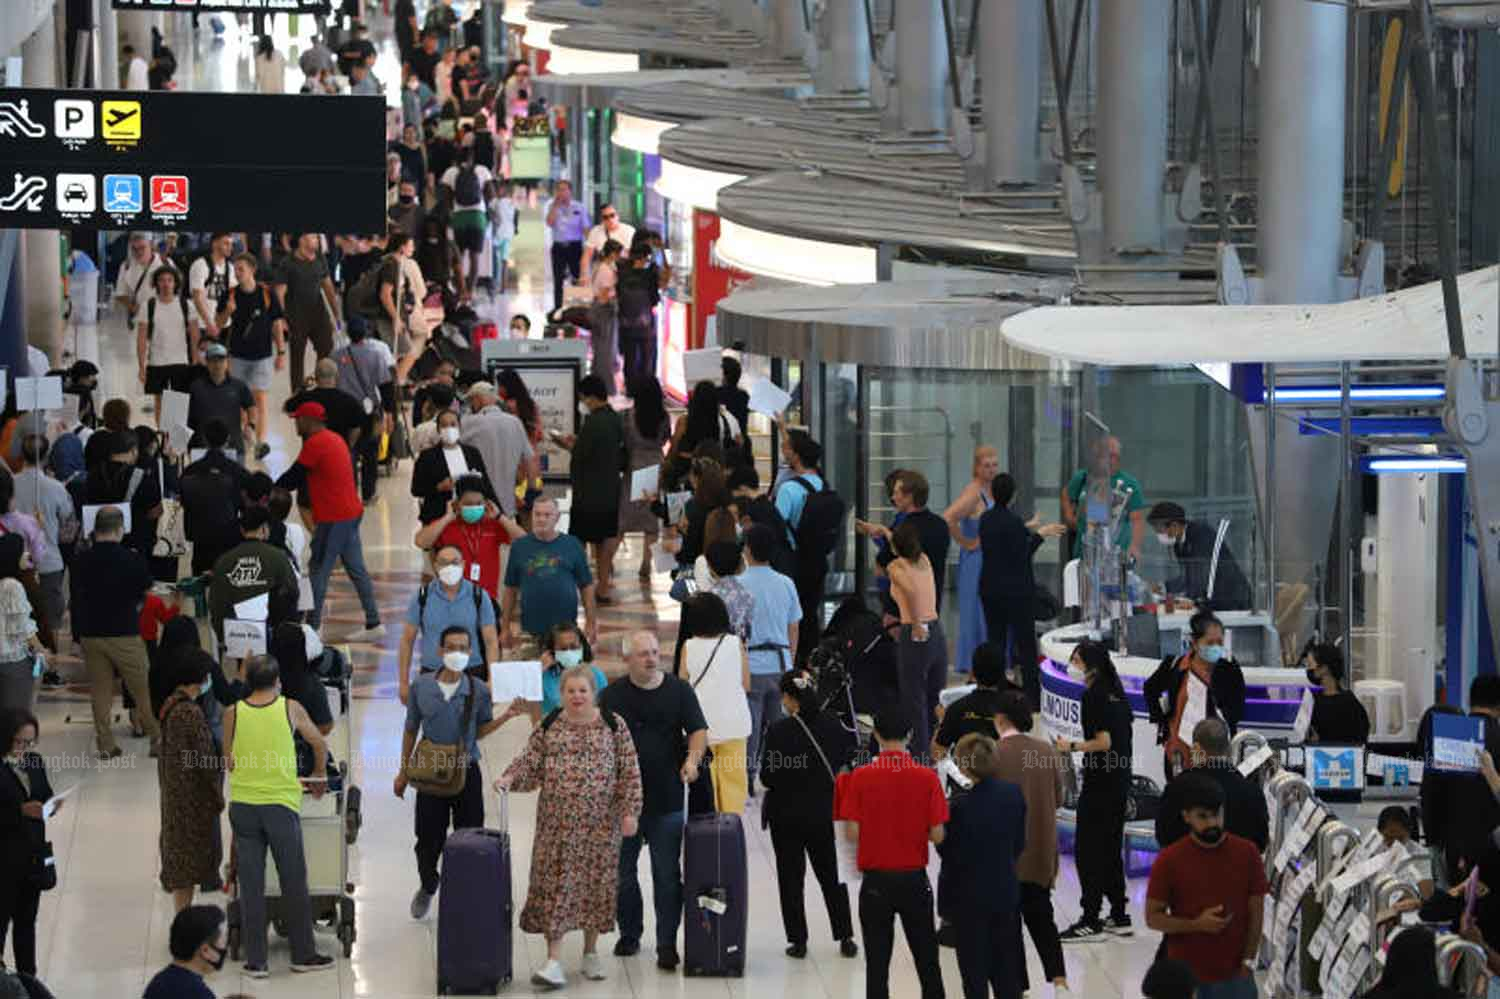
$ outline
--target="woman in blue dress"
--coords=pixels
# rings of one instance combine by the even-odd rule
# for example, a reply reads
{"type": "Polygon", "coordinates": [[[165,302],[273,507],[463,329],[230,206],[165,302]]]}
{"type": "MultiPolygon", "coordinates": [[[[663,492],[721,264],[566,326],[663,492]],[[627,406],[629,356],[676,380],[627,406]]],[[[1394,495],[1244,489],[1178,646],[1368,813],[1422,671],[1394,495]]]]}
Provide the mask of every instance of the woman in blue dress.
{"type": "Polygon", "coordinates": [[[1000,469],[997,448],[981,445],[974,452],[972,479],[944,513],[951,535],[960,549],[957,580],[960,620],[954,667],[960,673],[970,673],[973,651],[987,640],[987,630],[979,593],[979,584],[982,561],[978,538],[978,519],[993,503],[991,495],[992,484],[1000,469]]]}

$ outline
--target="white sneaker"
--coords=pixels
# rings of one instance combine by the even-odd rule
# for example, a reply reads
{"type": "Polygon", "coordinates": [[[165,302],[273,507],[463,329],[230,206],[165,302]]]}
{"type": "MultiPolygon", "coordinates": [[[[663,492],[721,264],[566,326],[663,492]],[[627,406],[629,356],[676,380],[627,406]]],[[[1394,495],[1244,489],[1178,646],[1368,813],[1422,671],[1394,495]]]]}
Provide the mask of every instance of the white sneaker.
{"type": "Polygon", "coordinates": [[[1066,986],[1054,986],[1054,991],[1053,993],[1054,999],[1073,999],[1074,993],[1066,986]]]}
{"type": "Polygon", "coordinates": [[[605,973],[602,960],[597,953],[587,953],[582,956],[581,973],[585,979],[592,981],[603,981],[607,977],[605,973]]]}
{"type": "Polygon", "coordinates": [[[542,968],[532,974],[532,984],[551,989],[561,989],[566,985],[566,979],[559,961],[550,960],[542,968]]]}
{"type": "Polygon", "coordinates": [[[379,624],[374,627],[362,628],[347,635],[345,640],[349,642],[375,642],[385,638],[386,630],[383,624],[379,624]]]}

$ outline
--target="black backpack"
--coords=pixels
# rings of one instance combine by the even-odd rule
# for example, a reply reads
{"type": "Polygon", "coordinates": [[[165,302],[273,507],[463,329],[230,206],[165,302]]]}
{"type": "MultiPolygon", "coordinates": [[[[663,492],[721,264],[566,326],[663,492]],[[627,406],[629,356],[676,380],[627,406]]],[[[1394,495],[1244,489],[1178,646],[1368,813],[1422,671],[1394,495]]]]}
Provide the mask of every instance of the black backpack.
{"type": "Polygon", "coordinates": [[[776,542],[768,564],[776,571],[791,578],[796,576],[796,559],[791,548],[791,533],[784,519],[769,498],[761,496],[751,500],[742,507],[743,513],[753,524],[763,525],[771,529],[776,542]]]}
{"type": "MultiPolygon", "coordinates": [[[[383,316],[383,308],[380,299],[380,288],[389,263],[396,258],[388,255],[364,271],[345,295],[345,313],[358,314],[367,318],[376,318],[383,316]]],[[[399,264],[397,264],[397,278],[399,282],[399,264]]]]}
{"type": "Polygon", "coordinates": [[[806,478],[799,476],[787,481],[786,486],[795,484],[807,492],[800,519],[794,533],[799,559],[825,559],[836,550],[842,538],[847,506],[840,496],[825,483],[821,490],[816,490],[806,478]]]}
{"type": "Polygon", "coordinates": [[[659,298],[656,285],[656,273],[654,268],[638,268],[628,267],[620,270],[617,286],[617,302],[620,325],[635,327],[649,327],[652,322],[652,314],[659,298]]]}
{"type": "Polygon", "coordinates": [[[195,544],[217,544],[238,539],[239,486],[235,478],[218,468],[202,468],[183,475],[178,483],[185,520],[185,532],[189,540],[195,544]]]}
{"type": "Polygon", "coordinates": [[[471,206],[482,202],[482,191],[477,169],[474,165],[468,165],[461,168],[455,180],[454,191],[456,204],[471,206]]]}

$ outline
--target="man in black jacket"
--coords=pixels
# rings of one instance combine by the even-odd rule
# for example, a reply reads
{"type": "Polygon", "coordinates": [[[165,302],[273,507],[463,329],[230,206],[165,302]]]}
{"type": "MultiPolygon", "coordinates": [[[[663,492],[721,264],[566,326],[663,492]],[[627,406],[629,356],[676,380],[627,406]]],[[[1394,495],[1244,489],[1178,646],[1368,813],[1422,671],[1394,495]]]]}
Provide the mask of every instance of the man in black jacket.
{"type": "MultiPolygon", "coordinates": [[[[1194,765],[1189,772],[1208,776],[1223,788],[1225,800],[1224,828],[1229,832],[1251,841],[1264,854],[1268,840],[1268,815],[1264,795],[1254,782],[1240,774],[1230,758],[1231,744],[1227,725],[1219,718],[1207,718],[1196,725],[1192,733],[1194,765]]],[[[1156,837],[1160,848],[1165,848],[1189,833],[1181,815],[1182,807],[1178,799],[1181,788],[1180,775],[1166,785],[1156,821],[1156,837]]]]}
{"type": "MultiPolygon", "coordinates": [[[[103,757],[116,757],[123,754],[110,728],[115,674],[121,677],[138,705],[149,705],[148,661],[139,623],[141,606],[152,579],[145,557],[123,545],[124,516],[117,506],[105,506],[96,513],[92,545],[76,555],[72,566],[74,627],[81,643],[91,689],[91,700],[98,750],[103,757]]],[[[156,718],[147,710],[139,716],[150,741],[150,756],[158,755],[160,731],[156,718]]]]}
{"type": "MultiPolygon", "coordinates": [[[[1455,884],[1468,875],[1488,847],[1491,832],[1500,825],[1500,805],[1480,774],[1445,772],[1430,765],[1425,768],[1420,793],[1422,818],[1426,826],[1426,841],[1442,850],[1448,884],[1455,884]]],[[[1475,676],[1469,691],[1470,716],[1484,716],[1485,749],[1494,757],[1500,760],[1500,675],[1475,676]]],[[[1432,715],[1446,709],[1446,705],[1436,705],[1422,717],[1418,732],[1418,745],[1431,758],[1432,715]]]]}
{"type": "Polygon", "coordinates": [[[1180,576],[1165,583],[1167,592],[1194,604],[1216,610],[1241,610],[1251,608],[1252,598],[1249,585],[1227,542],[1227,520],[1216,527],[1202,522],[1189,520],[1182,506],[1171,502],[1160,502],[1153,507],[1147,517],[1148,524],[1160,542],[1170,548],[1182,571],[1180,576]]]}
{"type": "Polygon", "coordinates": [[[205,455],[186,467],[179,482],[186,534],[192,545],[192,573],[197,576],[209,572],[218,558],[240,541],[239,513],[244,504],[243,490],[246,472],[243,466],[223,450],[229,439],[229,431],[222,421],[215,419],[207,422],[203,430],[204,441],[208,446],[205,455]]]}
{"type": "Polygon", "coordinates": [[[1035,711],[1040,709],[1040,687],[1037,637],[1035,627],[1036,585],[1032,561],[1035,552],[1046,538],[1059,536],[1066,531],[1061,524],[1048,525],[1037,532],[1009,508],[1016,492],[1016,480],[1007,473],[1000,473],[992,483],[993,506],[979,518],[980,549],[983,554],[979,590],[990,640],[1006,644],[1013,650],[1012,667],[1019,667],[1020,681],[1035,711]]]}

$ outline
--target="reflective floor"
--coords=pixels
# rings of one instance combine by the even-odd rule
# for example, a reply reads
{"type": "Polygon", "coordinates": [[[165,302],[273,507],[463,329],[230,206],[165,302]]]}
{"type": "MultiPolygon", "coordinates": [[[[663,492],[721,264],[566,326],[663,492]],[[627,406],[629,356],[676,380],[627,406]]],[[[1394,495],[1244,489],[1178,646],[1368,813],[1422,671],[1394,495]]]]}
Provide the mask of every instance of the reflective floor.
{"type": "MultiPolygon", "coordinates": [[[[48,824],[61,875],[59,888],[43,897],[38,931],[41,976],[60,997],[132,997],[165,962],[172,905],[157,883],[158,800],[155,768],[144,743],[116,727],[127,754],[104,768],[95,763],[86,692],[76,660],[61,665],[78,687],[40,694],[41,742],[56,787],[80,786],[66,808],[48,824]]],[[[411,543],[416,524],[407,463],[380,485],[380,497],[367,509],[362,537],[384,619],[393,634],[379,646],[353,646],[357,684],[350,718],[338,720],[351,735],[356,781],[364,788],[365,820],[359,842],[349,851],[358,933],[352,959],[339,959],[336,971],[293,976],[285,942],[272,936],[270,980],[251,981],[232,962],[210,983],[218,994],[260,997],[412,997],[433,995],[436,917],[413,922],[406,909],[416,885],[411,800],[397,801],[391,790],[404,713],[395,697],[395,639],[404,610],[419,581],[419,558],[411,543]]],[[[634,959],[605,958],[608,980],[588,983],[577,975],[581,937],[574,935],[565,945],[568,992],[599,997],[825,996],[852,999],[865,995],[863,961],[838,957],[815,883],[806,894],[813,941],[806,961],[784,958],[773,855],[753,801],[745,818],[750,846],[750,925],[747,974],[736,980],[690,979],[657,971],[649,949],[634,959]]],[[[1077,997],[1133,997],[1156,948],[1157,935],[1139,928],[1134,939],[1076,946],[1067,953],[1070,982],[1077,997]]],[[[613,675],[621,670],[618,635],[629,629],[657,626],[666,645],[675,631],[676,610],[662,576],[633,592],[640,538],[631,538],[619,555],[622,602],[603,611],[602,665],[613,675]]],[[[215,44],[206,24],[196,38],[186,31],[186,16],[172,42],[183,62],[179,85],[204,89],[250,89],[249,49],[232,37],[215,44]]],[[[70,348],[102,364],[102,399],[118,395],[138,398],[132,342],[118,314],[106,314],[97,330],[81,330],[70,348]]],[[[479,308],[494,311],[502,326],[511,311],[541,315],[538,293],[548,286],[536,215],[528,215],[515,252],[521,292],[479,308]]],[[[523,899],[531,848],[535,795],[514,799],[510,816],[516,905],[523,899]]],[[[362,624],[353,591],[343,576],[334,576],[324,636],[334,642],[362,624]]],[[[279,408],[288,393],[283,373],[272,392],[271,454],[265,464],[274,475],[295,455],[296,438],[279,408]]],[[[485,740],[483,767],[493,777],[514,757],[527,733],[526,722],[517,720],[485,740]]],[[[543,940],[521,934],[514,943],[516,980],[507,994],[531,995],[530,973],[546,959],[543,940]]],[[[1077,881],[1071,860],[1065,858],[1055,895],[1060,925],[1076,916],[1077,881]]],[[[904,945],[898,943],[891,984],[896,996],[917,996],[917,981],[904,945]]],[[[950,995],[961,992],[953,951],[943,951],[943,971],[950,995]]],[[[1028,945],[1033,997],[1052,994],[1028,945]]],[[[859,885],[851,854],[842,843],[841,868],[855,895],[859,885]]],[[[394,53],[384,40],[379,76],[394,82],[394,53]]],[[[1139,927],[1144,880],[1131,881],[1132,911],[1139,927]]],[[[487,823],[499,825],[498,801],[487,791],[487,823]]],[[[333,934],[319,930],[320,948],[338,954],[333,934]]],[[[649,869],[642,863],[643,890],[650,898],[649,869]]],[[[377,21],[377,38],[389,39],[388,24],[377,21]]],[[[301,85],[294,69],[287,73],[290,91],[301,85]]],[[[614,938],[605,937],[600,950],[607,955],[614,938]]]]}

